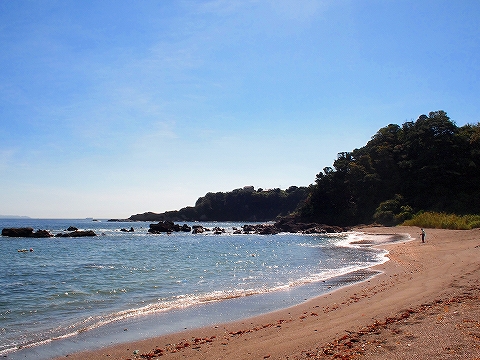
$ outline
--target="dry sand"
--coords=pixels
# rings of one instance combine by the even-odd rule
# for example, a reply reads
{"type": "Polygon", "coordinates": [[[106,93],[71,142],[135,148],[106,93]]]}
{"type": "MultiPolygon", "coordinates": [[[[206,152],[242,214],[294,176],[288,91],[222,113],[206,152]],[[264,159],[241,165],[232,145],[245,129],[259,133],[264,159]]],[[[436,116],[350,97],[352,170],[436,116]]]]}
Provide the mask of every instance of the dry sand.
{"type": "Polygon", "coordinates": [[[415,239],[410,242],[385,246],[390,252],[390,261],[375,267],[383,273],[368,281],[346,287],[311,300],[300,305],[249,319],[106,348],[95,351],[67,355],[69,359],[295,359],[480,359],[480,230],[463,231],[427,229],[427,241],[423,244],[419,239],[420,228],[411,227],[398,227],[392,228],[377,227],[355,229],[367,233],[378,234],[409,233],[415,239]]]}

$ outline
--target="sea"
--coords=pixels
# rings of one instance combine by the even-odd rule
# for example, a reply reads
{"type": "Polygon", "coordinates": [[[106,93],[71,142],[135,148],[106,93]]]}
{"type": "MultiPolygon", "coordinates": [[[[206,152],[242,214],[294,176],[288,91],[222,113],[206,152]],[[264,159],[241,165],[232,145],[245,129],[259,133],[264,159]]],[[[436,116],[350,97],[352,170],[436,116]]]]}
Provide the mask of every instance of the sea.
{"type": "Polygon", "coordinates": [[[246,223],[195,223],[187,222],[188,226],[199,225],[209,228],[219,227],[226,230],[222,234],[179,232],[168,234],[149,234],[149,222],[111,222],[94,219],[0,219],[0,229],[11,227],[29,227],[48,230],[55,235],[72,226],[82,230],[93,230],[98,236],[75,238],[20,238],[0,237],[0,356],[10,359],[49,359],[79,351],[237,320],[289,307],[355,282],[364,281],[377,273],[369,268],[388,260],[388,252],[375,245],[389,242],[406,241],[407,237],[375,236],[357,232],[331,234],[299,234],[283,233],[275,235],[233,234],[246,223]]]}

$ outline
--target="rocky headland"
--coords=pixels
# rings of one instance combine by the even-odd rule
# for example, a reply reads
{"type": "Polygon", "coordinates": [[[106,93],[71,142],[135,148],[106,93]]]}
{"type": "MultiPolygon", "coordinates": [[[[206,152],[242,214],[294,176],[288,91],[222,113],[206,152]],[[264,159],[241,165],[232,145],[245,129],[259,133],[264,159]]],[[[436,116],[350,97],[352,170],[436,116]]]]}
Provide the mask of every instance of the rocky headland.
{"type": "Polygon", "coordinates": [[[34,229],[30,227],[23,227],[21,228],[4,228],[2,231],[2,236],[9,237],[15,237],[38,238],[63,237],[87,237],[98,236],[93,230],[79,230],[73,227],[69,227],[65,233],[63,232],[54,235],[47,230],[40,230],[34,231],[34,229]]]}

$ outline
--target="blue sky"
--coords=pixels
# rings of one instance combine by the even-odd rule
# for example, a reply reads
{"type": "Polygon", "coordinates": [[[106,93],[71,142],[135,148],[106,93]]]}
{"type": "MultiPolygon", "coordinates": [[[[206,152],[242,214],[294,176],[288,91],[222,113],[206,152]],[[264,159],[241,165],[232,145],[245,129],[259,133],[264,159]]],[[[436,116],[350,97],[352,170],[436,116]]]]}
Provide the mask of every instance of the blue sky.
{"type": "Polygon", "coordinates": [[[391,123],[402,124],[430,111],[443,110],[459,125],[479,122],[480,76],[480,1],[306,0],[116,1],[0,1],[0,187],[1,191],[0,214],[50,218],[120,218],[147,211],[161,212],[195,204],[196,199],[208,192],[228,191],[248,185],[265,188],[306,186],[314,182],[316,174],[333,163],[337,153],[361,147],[381,128],[391,123]]]}

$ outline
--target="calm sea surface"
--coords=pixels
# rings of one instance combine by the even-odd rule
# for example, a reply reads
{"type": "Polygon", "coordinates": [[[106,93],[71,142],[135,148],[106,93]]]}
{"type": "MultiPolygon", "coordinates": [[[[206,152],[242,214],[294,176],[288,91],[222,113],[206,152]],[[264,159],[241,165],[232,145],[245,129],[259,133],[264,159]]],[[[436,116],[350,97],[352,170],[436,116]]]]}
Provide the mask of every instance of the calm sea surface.
{"type": "MultiPolygon", "coordinates": [[[[160,315],[177,316],[216,303],[228,304],[239,299],[261,299],[266,296],[271,296],[270,302],[279,303],[270,308],[262,308],[263,301],[257,301],[258,307],[249,303],[247,316],[304,301],[303,297],[285,303],[286,293],[313,284],[322,284],[339,276],[370,267],[386,260],[386,252],[369,246],[351,244],[366,237],[358,233],[347,233],[331,235],[301,235],[295,234],[263,235],[234,235],[232,229],[244,224],[226,223],[201,223],[207,227],[218,226],[227,229],[222,235],[181,233],[158,235],[147,234],[149,223],[125,223],[87,220],[48,220],[28,219],[12,220],[0,219],[0,228],[29,226],[35,229],[46,229],[55,235],[71,226],[96,232],[98,237],[33,239],[0,237],[0,354],[14,359],[20,348],[39,348],[57,339],[75,339],[116,324],[123,326],[137,320],[160,315]],[[124,233],[120,229],[134,227],[134,232],[124,233]],[[33,252],[17,252],[32,248],[33,252]]],[[[162,331],[179,331],[172,325],[177,321],[171,320],[164,325],[162,331]]],[[[317,286],[311,296],[319,295],[323,290],[317,286]]],[[[139,334],[145,337],[151,334],[139,334]]]]}

